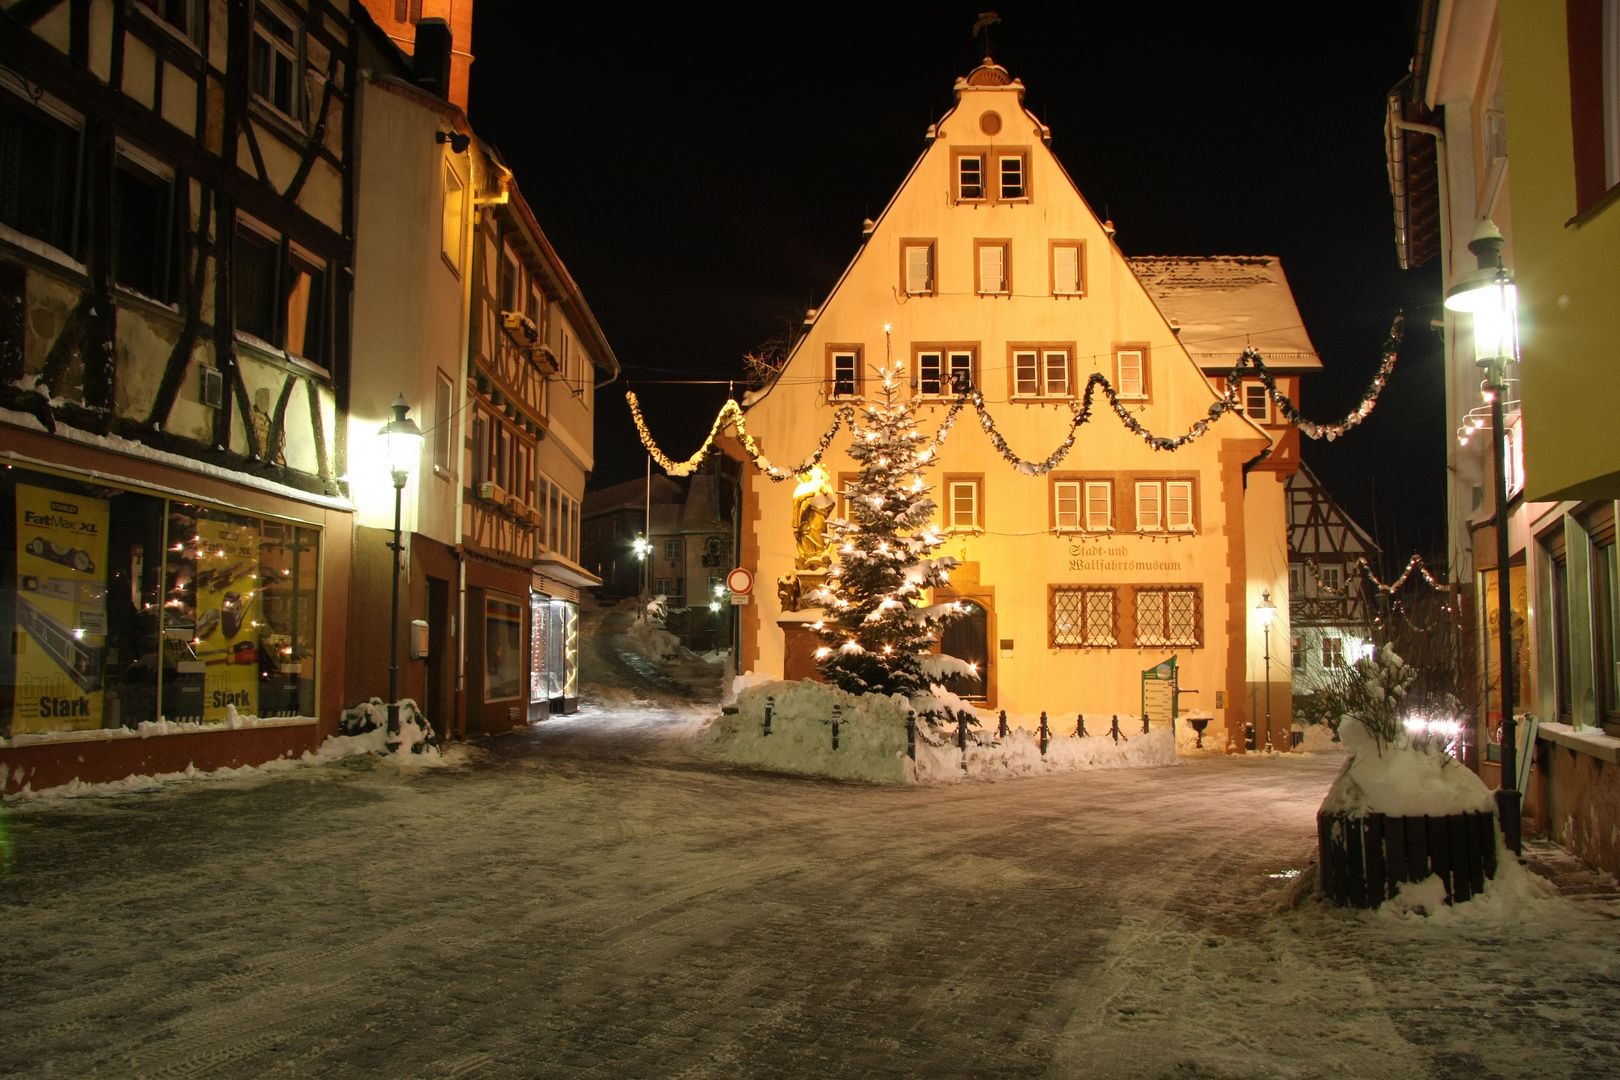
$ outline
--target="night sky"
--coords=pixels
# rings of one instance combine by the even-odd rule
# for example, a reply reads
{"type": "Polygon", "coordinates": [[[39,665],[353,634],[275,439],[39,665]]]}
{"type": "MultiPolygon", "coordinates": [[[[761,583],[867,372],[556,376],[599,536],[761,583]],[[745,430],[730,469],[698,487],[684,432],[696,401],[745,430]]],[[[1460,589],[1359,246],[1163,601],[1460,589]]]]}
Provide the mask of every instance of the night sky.
{"type": "MultiPolygon", "coordinates": [[[[547,234],[583,290],[629,380],[740,377],[742,355],[820,303],[858,248],[861,220],[880,212],[924,147],[924,129],[953,105],[952,84],[983,56],[970,27],[988,5],[663,7],[481,1],[475,12],[470,112],[476,131],[500,148],[547,234]]],[[[1313,5],[1158,3],[1002,4],[992,39],[995,57],[1027,86],[1026,105],[1053,130],[1053,149],[1097,214],[1113,219],[1125,254],[1280,255],[1326,372],[1305,379],[1302,407],[1315,420],[1339,419],[1358,399],[1379,364],[1379,347],[1397,310],[1407,311],[1408,341],[1383,399],[1366,424],[1336,444],[1306,442],[1305,457],[1342,504],[1377,536],[1397,566],[1411,550],[1444,556],[1445,437],[1440,338],[1427,324],[1439,314],[1437,265],[1404,272],[1397,265],[1382,135],[1384,97],[1411,59],[1416,3],[1313,5]]],[[[726,396],[725,386],[644,386],[640,392],[654,436],[673,457],[691,453],[726,396]]],[[[619,382],[600,395],[593,488],[641,475],[645,465],[619,382]]]]}

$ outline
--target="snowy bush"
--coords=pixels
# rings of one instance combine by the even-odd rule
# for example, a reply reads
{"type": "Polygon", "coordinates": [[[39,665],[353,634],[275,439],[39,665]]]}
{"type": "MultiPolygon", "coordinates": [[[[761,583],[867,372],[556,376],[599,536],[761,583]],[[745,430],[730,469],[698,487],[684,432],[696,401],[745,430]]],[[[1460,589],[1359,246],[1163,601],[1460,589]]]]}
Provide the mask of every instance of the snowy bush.
{"type": "Polygon", "coordinates": [[[1355,720],[1381,746],[1394,743],[1403,733],[1402,721],[1408,707],[1407,692],[1418,674],[1390,645],[1379,646],[1373,657],[1363,657],[1349,667],[1334,689],[1342,727],[1345,719],[1355,720]]]}
{"type": "Polygon", "coordinates": [[[1340,739],[1350,756],[1321,807],[1322,813],[1363,817],[1372,812],[1389,816],[1444,816],[1466,812],[1495,811],[1494,797],[1480,778],[1428,739],[1412,740],[1403,734],[1380,740],[1362,721],[1347,718],[1339,726],[1340,739]]]}
{"type": "Polygon", "coordinates": [[[389,725],[386,703],[374,696],[370,701],[342,712],[339,731],[341,736],[352,737],[380,730],[385,733],[384,744],[388,753],[397,753],[403,748],[416,755],[441,746],[437,733],[422,714],[413,699],[405,698],[400,701],[398,727],[389,725]]]}

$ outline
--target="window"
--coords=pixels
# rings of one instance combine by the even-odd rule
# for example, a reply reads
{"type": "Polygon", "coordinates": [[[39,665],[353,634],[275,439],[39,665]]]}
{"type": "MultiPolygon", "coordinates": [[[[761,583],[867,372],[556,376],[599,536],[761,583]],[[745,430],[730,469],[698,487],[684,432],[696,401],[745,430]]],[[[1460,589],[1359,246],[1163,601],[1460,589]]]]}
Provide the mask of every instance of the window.
{"type": "Polygon", "coordinates": [[[983,495],[983,478],[978,476],[947,476],[943,479],[946,501],[944,517],[946,529],[950,531],[969,531],[982,530],[984,526],[983,495]]]}
{"type": "Polygon", "coordinates": [[[326,263],[297,244],[284,243],[244,220],[237,224],[233,272],[237,330],[323,367],[329,363],[329,276],[326,263]]]}
{"type": "Polygon", "coordinates": [[[177,299],[180,274],[176,224],[173,218],[173,181],[158,176],[120,154],[113,176],[113,246],[115,278],[119,284],[160,302],[168,303],[177,299]]]}
{"type": "Polygon", "coordinates": [[[136,6],[147,11],[155,18],[167,24],[189,39],[194,37],[195,21],[195,9],[194,0],[136,0],[136,6]]]}
{"type": "Polygon", "coordinates": [[[259,0],[256,8],[251,47],[251,85],[255,97],[289,119],[298,120],[302,116],[300,77],[302,67],[301,54],[301,34],[292,20],[283,16],[263,1],[259,0]]]}
{"type": "Polygon", "coordinates": [[[1138,532],[1161,531],[1163,524],[1162,489],[1157,481],[1135,483],[1136,501],[1136,527],[1138,532]]]}
{"type": "Polygon", "coordinates": [[[1289,566],[1289,584],[1291,593],[1298,594],[1302,592],[1302,574],[1300,566],[1297,563],[1289,566]]]}
{"type": "Polygon", "coordinates": [[[1008,269],[1008,241],[976,241],[977,267],[977,292],[982,295],[1003,295],[1010,292],[1010,283],[1008,269]]]}
{"type": "Polygon", "coordinates": [[[1118,397],[1133,400],[1144,400],[1148,398],[1148,351],[1146,345],[1132,345],[1115,346],[1115,389],[1118,397]]]}
{"type": "Polygon", "coordinates": [[[957,158],[958,191],[957,198],[964,201],[981,200],[985,199],[984,174],[984,158],[979,155],[962,155],[957,158]]]}
{"type": "Polygon", "coordinates": [[[1082,241],[1054,240],[1051,244],[1051,265],[1052,293],[1057,296],[1079,296],[1084,294],[1084,246],[1082,241]]]}
{"type": "Polygon", "coordinates": [[[1201,605],[1199,591],[1195,588],[1136,587],[1135,592],[1135,643],[1138,647],[1159,646],[1199,646],[1201,642],[1201,605]]]}
{"type": "Polygon", "coordinates": [[[949,387],[952,393],[958,394],[968,392],[974,388],[975,382],[973,367],[974,354],[969,351],[952,351],[947,354],[949,387]]]}
{"type": "Polygon", "coordinates": [[[934,244],[932,240],[922,241],[902,241],[902,277],[905,295],[932,295],[935,291],[934,244]]]}
{"type": "Polygon", "coordinates": [[[547,547],[554,552],[559,551],[562,538],[560,531],[560,510],[561,490],[554,484],[549,484],[549,540],[547,547]]]}
{"type": "Polygon", "coordinates": [[[1085,527],[1087,531],[1108,531],[1112,529],[1112,483],[1108,481],[1088,481],[1084,483],[1085,506],[1085,527]]]}
{"type": "Polygon", "coordinates": [[[289,245],[286,312],[286,334],[282,345],[288,352],[324,366],[328,362],[327,347],[327,276],[325,264],[295,245],[289,245]]]}
{"type": "Polygon", "coordinates": [[[525,655],[523,626],[524,604],[515,597],[507,597],[492,592],[485,595],[485,670],[484,701],[489,702],[519,698],[523,692],[525,655]]]}
{"type": "Polygon", "coordinates": [[[673,584],[673,579],[666,577],[659,577],[654,579],[654,593],[658,595],[669,596],[674,593],[673,584]]]}
{"type": "Polygon", "coordinates": [[[503,246],[501,289],[501,311],[506,312],[521,312],[522,280],[522,271],[521,264],[510,244],[503,246]]]}
{"type": "Polygon", "coordinates": [[[829,397],[854,397],[859,395],[862,389],[861,368],[862,348],[858,345],[837,344],[827,346],[827,392],[829,397]]]}
{"type": "Polygon", "coordinates": [[[1070,394],[1069,355],[1068,349],[1042,349],[1013,347],[1012,351],[1013,393],[1015,397],[1066,397],[1070,394]]]}
{"type": "Polygon", "coordinates": [[[1252,382],[1244,384],[1244,411],[1249,418],[1261,422],[1270,422],[1270,402],[1267,388],[1263,383],[1252,382]]]}
{"type": "Polygon", "coordinates": [[[1336,592],[1340,591],[1341,573],[1341,568],[1336,566],[1318,566],[1318,577],[1321,585],[1330,591],[1336,592]]]}
{"type": "Polygon", "coordinates": [[[1112,647],[1118,645],[1118,615],[1115,589],[1111,587],[1074,586],[1060,586],[1051,588],[1050,643],[1053,648],[1078,647],[1112,647]]]}
{"type": "Polygon", "coordinates": [[[1331,670],[1342,669],[1346,667],[1343,646],[1343,639],[1336,636],[1325,636],[1322,640],[1322,664],[1325,669],[1331,670]]]}
{"type": "Polygon", "coordinates": [[[1026,162],[1024,155],[1004,155],[999,157],[999,199],[1004,200],[1020,200],[1027,197],[1026,178],[1026,162]]]}
{"type": "Polygon", "coordinates": [[[234,289],[236,324],[238,330],[273,345],[276,337],[276,299],[279,288],[278,273],[279,243],[252,229],[239,225],[236,232],[232,273],[234,289]]]}
{"type": "Polygon", "coordinates": [[[444,163],[444,196],[442,212],[442,253],[451,266],[459,275],[462,264],[462,227],[465,199],[465,186],[453,165],[447,159],[444,163]]]}
{"type": "Polygon", "coordinates": [[[670,539],[665,541],[664,546],[664,555],[667,560],[678,560],[681,558],[682,542],[680,539],[670,539]]]}
{"type": "Polygon", "coordinates": [[[544,300],[539,285],[531,277],[524,313],[534,325],[541,340],[545,339],[544,326],[544,300]]]}
{"type": "Polygon", "coordinates": [[[408,22],[414,25],[422,19],[422,0],[394,0],[394,19],[399,22],[408,22]]]}
{"type": "Polygon", "coordinates": [[[1081,483],[1077,481],[1055,481],[1052,486],[1054,528],[1060,531],[1080,530],[1081,526],[1081,483]]]}
{"type": "Polygon", "coordinates": [[[959,394],[972,389],[975,384],[975,352],[970,349],[938,350],[918,350],[916,355],[917,387],[920,394],[934,396],[959,394]]]}
{"type": "Polygon", "coordinates": [[[1165,507],[1167,528],[1172,531],[1191,531],[1195,529],[1193,494],[1193,485],[1191,481],[1167,481],[1165,485],[1165,507]]]}
{"type": "Polygon", "coordinates": [[[1613,0],[1570,0],[1566,5],[1570,115],[1574,162],[1575,212],[1579,214],[1593,208],[1620,180],[1620,4],[1613,0]]]}
{"type": "Polygon", "coordinates": [[[450,472],[454,427],[453,423],[455,411],[453,385],[448,377],[439,371],[435,385],[435,406],[432,418],[433,462],[435,473],[448,478],[450,472]]]}
{"type": "Polygon", "coordinates": [[[71,251],[73,177],[78,140],[77,133],[34,110],[13,106],[10,96],[0,92],[0,223],[66,251],[71,251]]]}

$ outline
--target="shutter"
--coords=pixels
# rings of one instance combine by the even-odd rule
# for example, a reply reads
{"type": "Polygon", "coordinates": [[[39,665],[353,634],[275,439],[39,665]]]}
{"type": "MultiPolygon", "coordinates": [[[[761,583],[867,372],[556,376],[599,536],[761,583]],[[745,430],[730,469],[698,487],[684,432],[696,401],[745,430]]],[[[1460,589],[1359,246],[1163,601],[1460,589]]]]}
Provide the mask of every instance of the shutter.
{"type": "Polygon", "coordinates": [[[1078,529],[1080,525],[1080,486],[1077,482],[1067,481],[1054,482],[1054,509],[1055,527],[1059,529],[1078,529]]]}
{"type": "Polygon", "coordinates": [[[1117,394],[1122,397],[1137,398],[1144,396],[1143,357],[1140,351],[1122,351],[1117,354],[1118,378],[1117,394]]]}
{"type": "Polygon", "coordinates": [[[1005,291],[1004,276],[1004,260],[1005,248],[998,245],[988,245],[980,248],[980,293],[1000,293],[1005,291]]]}
{"type": "Polygon", "coordinates": [[[1153,481],[1135,483],[1136,501],[1136,522],[1138,531],[1158,531],[1162,528],[1161,495],[1160,483],[1153,481]]]}
{"type": "Polygon", "coordinates": [[[931,248],[925,245],[907,246],[906,253],[907,281],[906,288],[908,294],[926,294],[931,292],[931,248]]]}
{"type": "Polygon", "coordinates": [[[1040,394],[1040,377],[1037,352],[1014,352],[1015,379],[1016,393],[1020,395],[1034,396],[1040,394]]]}
{"type": "Polygon", "coordinates": [[[1055,294],[1064,295],[1079,294],[1079,248],[1075,245],[1058,245],[1053,250],[1053,290],[1055,294]]]}
{"type": "Polygon", "coordinates": [[[1068,353],[1061,351],[1050,351],[1045,354],[1046,380],[1045,393],[1050,396],[1066,396],[1070,394],[1068,353]]]}
{"type": "Polygon", "coordinates": [[[1166,509],[1167,527],[1172,530],[1190,531],[1194,529],[1194,522],[1192,504],[1192,483],[1188,481],[1171,481],[1166,483],[1166,509]]]}

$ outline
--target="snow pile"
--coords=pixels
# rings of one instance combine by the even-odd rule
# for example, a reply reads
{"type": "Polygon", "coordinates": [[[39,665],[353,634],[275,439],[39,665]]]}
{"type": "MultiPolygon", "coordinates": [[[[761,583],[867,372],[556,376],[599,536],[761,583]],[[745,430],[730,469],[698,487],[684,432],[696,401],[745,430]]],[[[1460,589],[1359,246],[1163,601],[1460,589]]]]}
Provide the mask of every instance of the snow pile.
{"type": "Polygon", "coordinates": [[[226,705],[226,715],[222,720],[206,722],[169,720],[160,716],[156,721],[140,721],[135,726],[16,734],[9,738],[0,737],[0,748],[69,742],[101,741],[173,735],[215,732],[260,727],[281,727],[313,724],[317,722],[315,717],[261,717],[236,713],[234,706],[226,705]]]}
{"type": "Polygon", "coordinates": [[[1333,731],[1329,725],[1322,723],[1305,725],[1303,742],[1299,748],[1302,752],[1314,754],[1343,752],[1345,748],[1342,742],[1336,740],[1333,731]]]}
{"type": "Polygon", "coordinates": [[[637,652],[653,662],[672,662],[680,659],[682,646],[679,638],[665,629],[660,621],[652,618],[642,618],[634,621],[625,635],[628,644],[637,652]]]}
{"type": "Polygon", "coordinates": [[[1347,718],[1339,726],[1339,737],[1350,757],[1321,807],[1323,813],[1363,817],[1372,812],[1389,816],[1443,816],[1467,812],[1494,812],[1494,796],[1478,776],[1451,757],[1439,745],[1402,736],[1381,744],[1361,722],[1347,718]]]}
{"type": "Polygon", "coordinates": [[[733,679],[737,709],[710,723],[708,750],[722,760],[754,768],[882,783],[931,783],[1106,768],[1150,767],[1176,764],[1175,739],[1167,725],[1143,735],[1140,718],[1120,715],[1121,740],[1111,738],[1113,714],[1086,715],[1087,738],[1058,733],[1049,718],[1050,738],[1045,756],[1040,751],[1037,716],[1008,715],[1008,735],[998,738],[999,714],[986,712],[935,686],[931,697],[909,700],[903,696],[856,695],[808,679],[798,683],[761,682],[752,673],[733,679]],[[954,719],[937,724],[917,719],[914,761],[907,754],[907,719],[919,706],[969,715],[965,748],[958,746],[959,728],[954,719]],[[839,706],[839,747],[833,750],[831,725],[835,705],[839,706]],[[771,735],[763,733],[767,700],[771,703],[771,735]]]}
{"type": "Polygon", "coordinates": [[[1193,710],[1181,715],[1177,721],[1175,747],[1178,754],[1224,753],[1224,736],[1207,723],[1204,731],[1202,748],[1198,746],[1199,736],[1191,721],[1196,720],[1213,721],[1213,713],[1206,710],[1193,710]]]}
{"type": "Polygon", "coordinates": [[[768,676],[750,671],[735,676],[728,681],[723,693],[722,706],[730,706],[735,704],[742,691],[754,686],[760,686],[772,681],[768,676]]]}
{"type": "Polygon", "coordinates": [[[415,701],[406,697],[398,705],[398,732],[390,732],[386,703],[374,696],[370,701],[342,712],[340,723],[340,737],[360,738],[375,735],[375,752],[391,754],[406,762],[415,757],[425,757],[431,762],[440,758],[440,743],[436,732],[421,713],[415,701]]]}
{"type": "Polygon", "coordinates": [[[1496,875],[1485,880],[1483,891],[1464,903],[1447,905],[1444,882],[1435,874],[1418,883],[1403,883],[1396,897],[1385,901],[1378,909],[1377,916],[1383,919],[1430,919],[1437,923],[1521,925],[1546,913],[1557,911],[1559,906],[1548,902],[1558,900],[1557,889],[1543,878],[1523,867],[1512,853],[1499,845],[1496,875]]]}

